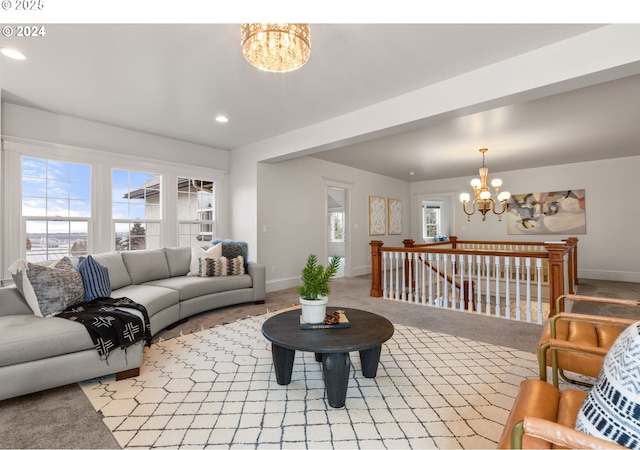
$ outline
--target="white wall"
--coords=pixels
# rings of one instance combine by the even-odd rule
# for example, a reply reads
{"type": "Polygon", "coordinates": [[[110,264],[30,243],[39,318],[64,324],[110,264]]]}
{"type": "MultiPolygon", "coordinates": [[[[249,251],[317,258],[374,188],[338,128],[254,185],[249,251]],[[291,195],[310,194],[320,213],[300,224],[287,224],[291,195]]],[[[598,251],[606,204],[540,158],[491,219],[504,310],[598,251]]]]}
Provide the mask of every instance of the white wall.
{"type": "MultiPolygon", "coordinates": [[[[640,172],[640,156],[498,173],[489,172],[489,178],[502,177],[504,188],[514,194],[576,189],[585,189],[586,217],[586,234],[578,235],[579,277],[619,281],[640,282],[640,240],[637,234],[640,213],[637,208],[637,179],[640,172]]],[[[488,213],[486,222],[482,222],[478,212],[472,216],[469,223],[460,203],[454,202],[453,234],[462,239],[477,240],[504,240],[521,241],[534,240],[549,241],[570,237],[565,235],[508,235],[505,217],[500,223],[493,213],[488,213]]],[[[469,181],[476,174],[471,174],[467,177],[412,183],[411,188],[412,198],[432,193],[455,192],[455,199],[462,192],[470,192],[469,181]]],[[[420,212],[416,206],[417,202],[412,202],[411,224],[419,223],[420,212]]],[[[420,231],[415,225],[411,233],[414,239],[419,239],[420,231]]]]}
{"type": "Polygon", "coordinates": [[[409,235],[409,183],[309,157],[302,157],[278,163],[258,163],[258,244],[259,262],[267,266],[267,290],[272,291],[298,285],[300,272],[309,254],[314,253],[322,260],[326,257],[327,221],[326,209],[327,193],[327,183],[334,182],[351,186],[348,207],[350,241],[346,243],[351,248],[348,272],[353,276],[370,273],[370,252],[369,241],[374,240],[383,240],[387,246],[402,246],[402,239],[409,235]],[[368,236],[368,196],[376,196],[401,200],[403,205],[403,225],[407,227],[405,233],[398,235],[368,236]]]}

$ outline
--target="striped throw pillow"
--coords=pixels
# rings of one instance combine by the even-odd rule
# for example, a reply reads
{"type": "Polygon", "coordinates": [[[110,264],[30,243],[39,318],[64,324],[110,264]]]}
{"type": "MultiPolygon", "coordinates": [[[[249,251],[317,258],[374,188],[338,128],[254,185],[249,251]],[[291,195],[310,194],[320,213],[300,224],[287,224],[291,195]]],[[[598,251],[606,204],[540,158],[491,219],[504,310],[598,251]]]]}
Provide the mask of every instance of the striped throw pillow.
{"type": "Polygon", "coordinates": [[[90,301],[102,297],[110,297],[111,293],[111,286],[109,276],[108,268],[100,264],[90,255],[89,256],[80,258],[77,268],[81,276],[85,291],[85,301],[90,301]]]}
{"type": "Polygon", "coordinates": [[[245,271],[244,258],[240,255],[232,259],[229,259],[228,264],[228,275],[244,275],[245,271]]]}
{"type": "Polygon", "coordinates": [[[198,276],[203,277],[213,277],[226,276],[228,272],[228,260],[224,256],[219,258],[200,258],[198,276]]]}

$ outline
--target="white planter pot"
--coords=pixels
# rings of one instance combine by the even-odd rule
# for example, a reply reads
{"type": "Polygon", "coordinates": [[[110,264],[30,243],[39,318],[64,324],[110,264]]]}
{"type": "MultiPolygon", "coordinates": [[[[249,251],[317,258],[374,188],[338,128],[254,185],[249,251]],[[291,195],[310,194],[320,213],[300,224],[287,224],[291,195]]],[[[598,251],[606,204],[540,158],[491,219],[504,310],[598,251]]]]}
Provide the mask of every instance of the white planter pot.
{"type": "Polygon", "coordinates": [[[308,300],[300,298],[300,302],[302,306],[302,317],[305,322],[311,324],[316,324],[325,322],[326,310],[326,306],[328,302],[328,297],[321,297],[317,300],[308,300]]]}

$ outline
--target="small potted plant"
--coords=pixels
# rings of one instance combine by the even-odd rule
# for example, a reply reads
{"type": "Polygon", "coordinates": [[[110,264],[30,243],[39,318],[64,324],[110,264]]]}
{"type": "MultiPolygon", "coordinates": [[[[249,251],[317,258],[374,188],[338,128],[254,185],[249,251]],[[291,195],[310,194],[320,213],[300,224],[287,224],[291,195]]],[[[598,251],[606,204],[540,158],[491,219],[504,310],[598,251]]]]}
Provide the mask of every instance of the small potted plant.
{"type": "Polygon", "coordinates": [[[301,274],[302,284],[297,287],[302,307],[302,317],[305,323],[320,323],[324,322],[326,313],[327,297],[330,292],[329,281],[337,272],[340,264],[340,256],[333,256],[326,268],[322,265],[318,263],[316,255],[312,254],[308,256],[306,264],[302,270],[301,274]]]}

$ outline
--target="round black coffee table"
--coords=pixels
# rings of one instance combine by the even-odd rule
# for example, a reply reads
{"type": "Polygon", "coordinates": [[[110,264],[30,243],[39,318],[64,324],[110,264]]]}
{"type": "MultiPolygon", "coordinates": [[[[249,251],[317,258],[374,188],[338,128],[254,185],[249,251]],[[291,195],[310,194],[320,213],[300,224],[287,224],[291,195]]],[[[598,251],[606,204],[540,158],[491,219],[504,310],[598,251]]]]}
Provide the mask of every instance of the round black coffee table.
{"type": "Polygon", "coordinates": [[[368,378],[375,378],[381,351],[381,345],[393,336],[394,330],[393,324],[385,318],[376,314],[356,309],[337,307],[326,308],[328,313],[338,309],[343,310],[351,326],[347,328],[315,329],[300,329],[300,308],[275,315],[265,321],[262,328],[263,335],[271,342],[274,367],[278,384],[287,385],[291,380],[295,351],[315,352],[316,361],[322,362],[325,385],[330,406],[337,408],[345,406],[350,364],[349,352],[359,351],[363,375],[368,378]]]}

